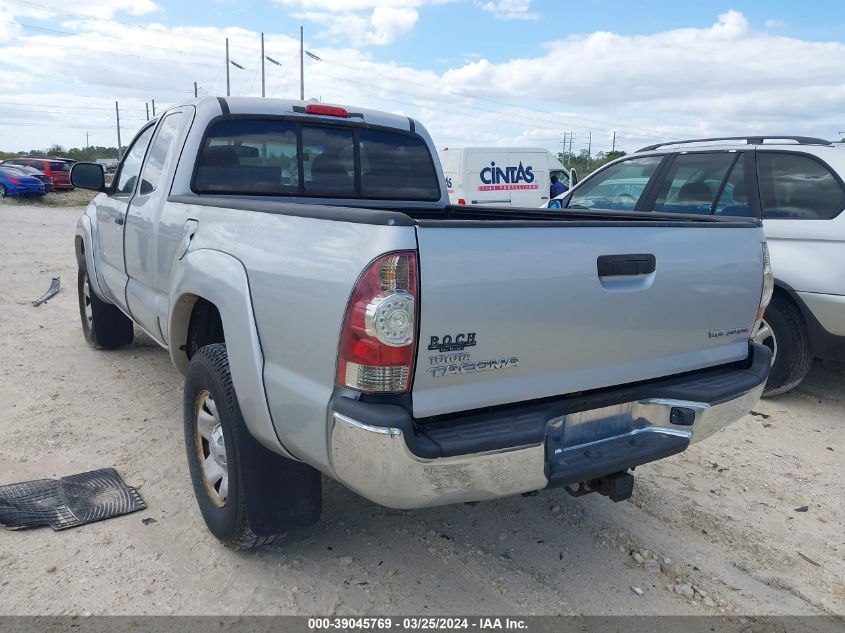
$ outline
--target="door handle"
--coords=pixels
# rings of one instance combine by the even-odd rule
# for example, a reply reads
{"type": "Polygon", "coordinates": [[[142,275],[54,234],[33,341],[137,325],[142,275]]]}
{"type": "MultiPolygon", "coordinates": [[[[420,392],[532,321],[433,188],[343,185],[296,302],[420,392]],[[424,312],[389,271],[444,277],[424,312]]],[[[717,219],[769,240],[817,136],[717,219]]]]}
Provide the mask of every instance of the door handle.
{"type": "Polygon", "coordinates": [[[656,269],[656,257],[652,254],[626,254],[622,255],[607,255],[599,256],[597,260],[597,269],[599,277],[624,276],[642,275],[654,273],[656,269]]]}
{"type": "Polygon", "coordinates": [[[119,217],[115,219],[115,223],[120,226],[124,225],[125,220],[124,219],[123,217],[119,217]]]}
{"type": "Polygon", "coordinates": [[[176,251],[176,259],[181,260],[187,253],[191,242],[198,228],[198,221],[192,219],[188,219],[185,224],[183,237],[176,251]]]}

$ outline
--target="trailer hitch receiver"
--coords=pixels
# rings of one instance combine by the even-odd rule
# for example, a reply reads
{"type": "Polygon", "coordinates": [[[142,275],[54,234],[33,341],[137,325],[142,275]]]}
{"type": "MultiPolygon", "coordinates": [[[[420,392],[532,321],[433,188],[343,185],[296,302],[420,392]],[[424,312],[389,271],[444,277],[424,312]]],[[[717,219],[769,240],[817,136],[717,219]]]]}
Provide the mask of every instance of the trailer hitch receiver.
{"type": "Polygon", "coordinates": [[[578,483],[578,488],[573,490],[571,486],[565,486],[566,491],[571,495],[575,497],[583,496],[594,492],[606,496],[614,502],[618,502],[627,500],[632,496],[634,484],[634,478],[633,474],[626,472],[619,472],[584,482],[578,483]]]}

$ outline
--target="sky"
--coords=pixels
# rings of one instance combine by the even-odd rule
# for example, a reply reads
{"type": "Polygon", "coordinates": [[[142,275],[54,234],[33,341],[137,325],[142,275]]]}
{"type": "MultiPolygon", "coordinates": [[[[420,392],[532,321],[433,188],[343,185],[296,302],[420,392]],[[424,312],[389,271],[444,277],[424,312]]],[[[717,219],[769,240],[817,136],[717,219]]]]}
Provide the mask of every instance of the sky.
{"type": "Polygon", "coordinates": [[[154,100],[157,111],[192,99],[195,80],[200,95],[226,95],[225,37],[230,41],[230,67],[231,95],[261,97],[260,32],[265,33],[265,54],[280,64],[265,63],[267,97],[299,98],[299,26],[304,26],[305,47],[320,59],[305,58],[305,96],[331,103],[386,110],[417,118],[428,129],[438,146],[540,146],[559,152],[565,137],[575,153],[588,148],[594,154],[615,148],[630,151],[647,144],[674,139],[746,134],[796,134],[836,138],[845,130],[845,3],[840,0],[774,1],[581,0],[576,3],[548,0],[79,0],[0,0],[0,151],[27,151],[51,146],[117,145],[115,101],[119,104],[121,136],[124,146],[146,119],[146,106],[154,100]]]}

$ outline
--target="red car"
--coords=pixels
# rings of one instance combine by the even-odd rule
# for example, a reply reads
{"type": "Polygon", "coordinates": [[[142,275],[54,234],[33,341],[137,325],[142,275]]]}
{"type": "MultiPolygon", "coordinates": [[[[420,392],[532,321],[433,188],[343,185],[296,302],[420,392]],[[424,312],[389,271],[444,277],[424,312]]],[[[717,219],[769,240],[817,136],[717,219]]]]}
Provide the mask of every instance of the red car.
{"type": "Polygon", "coordinates": [[[49,158],[27,157],[20,158],[15,158],[4,161],[7,164],[28,166],[38,169],[50,178],[56,190],[70,190],[75,189],[70,182],[70,169],[71,165],[63,160],[49,158]]]}

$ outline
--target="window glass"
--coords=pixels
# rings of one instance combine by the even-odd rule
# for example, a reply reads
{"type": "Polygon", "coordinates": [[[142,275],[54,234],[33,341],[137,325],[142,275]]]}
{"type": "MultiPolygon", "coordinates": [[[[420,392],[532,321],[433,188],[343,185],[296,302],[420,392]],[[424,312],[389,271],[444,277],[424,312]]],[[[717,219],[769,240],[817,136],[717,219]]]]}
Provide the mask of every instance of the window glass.
{"type": "Polygon", "coordinates": [[[742,155],[737,161],[732,169],[724,188],[715,208],[715,214],[720,215],[750,217],[753,215],[749,202],[745,178],[746,172],[746,155],[742,155]]]}
{"type": "Polygon", "coordinates": [[[423,200],[438,200],[440,196],[436,173],[426,144],[420,139],[388,132],[365,130],[360,133],[361,179],[361,196],[365,198],[381,198],[423,200]]]}
{"type": "Polygon", "coordinates": [[[758,156],[758,167],[763,218],[820,219],[831,219],[840,213],[845,207],[845,192],[831,172],[820,162],[810,157],[796,154],[778,153],[759,151],[758,156]]]}
{"type": "Polygon", "coordinates": [[[152,135],[154,127],[150,126],[143,131],[133,144],[126,154],[117,179],[117,184],[114,190],[114,194],[130,194],[134,189],[141,167],[142,162],[152,135]]]}
{"type": "Polygon", "coordinates": [[[428,146],[420,139],[400,133],[335,126],[320,126],[279,119],[252,119],[239,118],[218,121],[210,126],[198,158],[193,190],[198,193],[261,195],[306,195],[318,197],[376,198],[438,201],[441,192],[428,146]]]}
{"type": "Polygon", "coordinates": [[[304,178],[304,189],[307,194],[336,196],[341,195],[352,196],[355,192],[355,174],[353,140],[353,132],[349,129],[334,129],[318,127],[302,126],[302,166],[304,178]]]}
{"type": "Polygon", "coordinates": [[[715,197],[728,170],[736,157],[736,153],[710,153],[681,154],[676,157],[659,187],[653,210],[658,212],[677,213],[711,214],[715,197]]]}
{"type": "Polygon", "coordinates": [[[574,208],[633,211],[651,177],[664,158],[663,156],[648,156],[623,161],[610,166],[584,182],[575,189],[567,205],[569,209],[574,208]]]}
{"type": "Polygon", "coordinates": [[[140,190],[141,195],[150,193],[158,187],[165,161],[175,139],[180,119],[182,114],[178,112],[170,114],[163,119],[155,140],[151,146],[142,174],[140,190]]]}
{"type": "Polygon", "coordinates": [[[231,119],[219,121],[209,128],[205,142],[198,158],[194,187],[198,193],[212,193],[286,195],[297,193],[299,189],[299,178],[297,166],[297,142],[296,123],[278,120],[231,119]]]}
{"type": "Polygon", "coordinates": [[[70,167],[67,162],[59,161],[50,161],[49,165],[52,171],[69,171],[70,167]]]}

